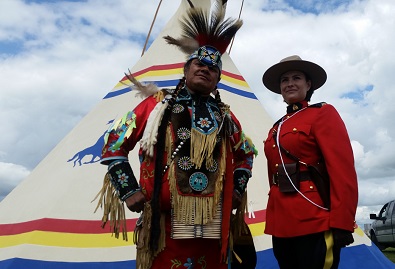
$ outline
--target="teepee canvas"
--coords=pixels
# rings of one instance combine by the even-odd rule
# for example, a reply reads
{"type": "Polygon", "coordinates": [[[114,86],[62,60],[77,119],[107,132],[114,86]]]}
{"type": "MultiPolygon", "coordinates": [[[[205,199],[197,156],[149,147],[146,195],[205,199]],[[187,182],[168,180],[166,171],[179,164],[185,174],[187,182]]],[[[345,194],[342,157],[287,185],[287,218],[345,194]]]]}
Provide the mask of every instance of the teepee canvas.
{"type": "MultiPolygon", "coordinates": [[[[111,234],[109,227],[101,228],[101,211],[94,213],[96,202],[91,202],[100,189],[106,168],[99,163],[104,133],[112,122],[133,108],[141,101],[130,88],[119,82],[101,101],[41,162],[24,181],[11,192],[0,204],[0,269],[23,269],[54,268],[58,269],[113,268],[134,268],[135,261],[135,247],[132,242],[134,226],[138,215],[127,212],[129,242],[114,238],[111,234]]],[[[268,189],[266,165],[262,143],[273,122],[255,96],[229,56],[227,53],[223,57],[223,72],[219,87],[223,101],[229,104],[241,122],[245,131],[252,139],[260,153],[254,161],[253,176],[248,187],[249,201],[249,212],[246,219],[253,234],[258,257],[257,268],[278,268],[271,249],[271,238],[263,233],[265,225],[265,212],[268,189]]],[[[178,49],[165,43],[162,37],[166,35],[179,36],[181,32],[178,21],[189,6],[188,0],[182,0],[179,8],[145,54],[141,58],[129,71],[141,82],[154,82],[160,87],[174,87],[182,76],[182,70],[185,57],[178,49]]],[[[355,243],[343,251],[341,268],[394,268],[358,227],[355,234],[355,243]]],[[[129,154],[135,173],[139,171],[137,153],[136,149],[129,154]]],[[[210,0],[193,0],[193,5],[210,8],[210,0]]]]}

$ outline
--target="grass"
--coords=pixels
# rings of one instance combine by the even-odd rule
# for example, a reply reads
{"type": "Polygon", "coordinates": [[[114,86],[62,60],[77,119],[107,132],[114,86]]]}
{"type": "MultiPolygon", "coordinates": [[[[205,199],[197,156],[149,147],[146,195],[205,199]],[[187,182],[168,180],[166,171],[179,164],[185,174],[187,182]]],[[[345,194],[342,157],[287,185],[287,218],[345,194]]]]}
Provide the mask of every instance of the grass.
{"type": "Polygon", "coordinates": [[[389,247],[382,251],[385,256],[394,263],[395,263],[395,248],[393,248],[389,247]]]}

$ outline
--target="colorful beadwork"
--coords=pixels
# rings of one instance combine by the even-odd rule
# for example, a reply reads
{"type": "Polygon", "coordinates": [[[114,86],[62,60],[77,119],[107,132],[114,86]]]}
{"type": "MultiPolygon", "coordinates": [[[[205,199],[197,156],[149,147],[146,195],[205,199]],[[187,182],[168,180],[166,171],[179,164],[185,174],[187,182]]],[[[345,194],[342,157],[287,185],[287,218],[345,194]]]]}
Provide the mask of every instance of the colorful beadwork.
{"type": "Polygon", "coordinates": [[[177,130],[177,134],[178,138],[182,140],[186,140],[190,138],[191,136],[191,131],[188,129],[184,127],[182,127],[177,130]]]}
{"type": "Polygon", "coordinates": [[[173,107],[172,112],[175,113],[180,113],[184,111],[184,107],[183,106],[179,104],[175,104],[173,107]]]}
{"type": "Polygon", "coordinates": [[[208,185],[208,179],[206,175],[204,173],[200,172],[196,172],[192,174],[189,179],[189,184],[192,190],[200,192],[206,189],[208,185]]]}
{"type": "Polygon", "coordinates": [[[127,176],[121,169],[115,172],[118,176],[118,182],[119,182],[121,187],[123,188],[128,186],[128,180],[129,176],[127,176]]]}
{"type": "Polygon", "coordinates": [[[193,163],[191,162],[191,158],[187,156],[183,156],[185,157],[181,157],[178,161],[178,164],[179,168],[185,171],[189,170],[193,167],[193,163]]]}
{"type": "Polygon", "coordinates": [[[210,172],[216,172],[218,168],[218,162],[215,160],[213,160],[213,165],[209,167],[207,167],[207,170],[210,172]]]}

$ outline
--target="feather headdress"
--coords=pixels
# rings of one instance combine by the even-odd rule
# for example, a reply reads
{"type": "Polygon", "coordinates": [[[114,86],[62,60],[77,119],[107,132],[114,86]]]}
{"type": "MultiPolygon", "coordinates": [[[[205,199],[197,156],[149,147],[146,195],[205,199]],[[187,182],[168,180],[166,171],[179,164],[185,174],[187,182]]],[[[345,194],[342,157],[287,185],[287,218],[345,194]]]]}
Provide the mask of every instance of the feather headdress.
{"type": "Polygon", "coordinates": [[[188,61],[197,58],[203,63],[210,66],[218,66],[221,71],[222,68],[221,55],[225,52],[232,39],[243,24],[242,20],[238,19],[225,18],[225,11],[226,1],[217,0],[211,13],[210,10],[205,10],[191,6],[187,12],[186,16],[181,19],[182,36],[178,38],[167,36],[164,37],[168,44],[176,45],[183,52],[189,55],[188,61]]]}

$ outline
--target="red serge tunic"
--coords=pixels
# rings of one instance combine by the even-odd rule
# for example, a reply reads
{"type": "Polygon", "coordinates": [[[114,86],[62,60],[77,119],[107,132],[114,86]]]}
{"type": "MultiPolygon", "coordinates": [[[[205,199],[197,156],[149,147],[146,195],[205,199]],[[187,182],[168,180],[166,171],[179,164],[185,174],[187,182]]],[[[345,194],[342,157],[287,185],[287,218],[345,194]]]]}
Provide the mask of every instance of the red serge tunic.
{"type": "MultiPolygon", "coordinates": [[[[353,231],[358,195],[357,177],[354,165],[354,159],[349,137],[345,125],[337,111],[332,105],[326,104],[308,107],[307,102],[303,101],[295,112],[287,114],[283,119],[279,137],[279,144],[303,162],[310,164],[316,163],[323,157],[325,161],[330,179],[330,212],[318,207],[307,200],[300,194],[296,192],[291,194],[280,192],[278,185],[273,185],[272,178],[277,172],[277,167],[281,162],[279,150],[272,132],[278,131],[279,121],[269,132],[268,137],[264,144],[264,148],[267,160],[270,189],[266,215],[266,222],[265,233],[279,237],[293,237],[325,231],[331,228],[336,228],[353,231]]],[[[316,187],[312,181],[300,181],[300,192],[317,205],[323,206],[323,202],[318,193],[316,187]]],[[[281,152],[284,163],[293,163],[294,161],[281,152]]],[[[301,165],[300,171],[307,171],[306,167],[301,165]]]]}

